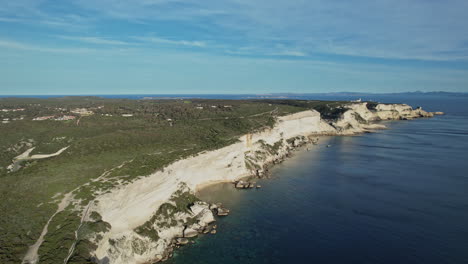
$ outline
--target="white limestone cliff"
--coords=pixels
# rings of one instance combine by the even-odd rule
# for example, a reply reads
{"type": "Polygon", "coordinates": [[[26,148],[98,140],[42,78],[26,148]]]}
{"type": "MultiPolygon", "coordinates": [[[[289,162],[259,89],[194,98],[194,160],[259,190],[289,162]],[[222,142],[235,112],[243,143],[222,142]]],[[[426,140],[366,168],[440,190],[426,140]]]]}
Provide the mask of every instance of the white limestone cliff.
{"type": "MultiPolygon", "coordinates": [[[[205,185],[220,182],[231,182],[252,174],[261,173],[264,166],[284,157],[294,147],[302,142],[308,141],[309,136],[322,135],[344,135],[353,134],[384,127],[371,123],[380,120],[392,120],[431,116],[432,114],[419,109],[413,110],[410,106],[397,104],[388,105],[380,104],[376,105],[375,109],[369,110],[366,103],[353,103],[346,105],[347,109],[338,120],[326,121],[322,119],[317,111],[311,110],[280,117],[273,128],[240,137],[238,142],[213,151],[203,152],[195,156],[175,162],[165,168],[150,175],[139,179],[131,183],[114,189],[109,192],[98,197],[96,205],[92,209],[100,214],[103,220],[111,224],[111,228],[100,241],[94,255],[102,263],[118,264],[123,263],[151,263],[161,260],[174,238],[183,236],[184,226],[180,225],[157,230],[159,239],[154,241],[147,237],[137,234],[134,230],[149,220],[163,203],[166,203],[177,190],[181,183],[185,183],[188,188],[193,191],[205,185]]],[[[195,228],[201,228],[212,220],[211,211],[205,207],[198,205],[192,209],[192,214],[176,216],[177,221],[198,214],[195,228]]]]}

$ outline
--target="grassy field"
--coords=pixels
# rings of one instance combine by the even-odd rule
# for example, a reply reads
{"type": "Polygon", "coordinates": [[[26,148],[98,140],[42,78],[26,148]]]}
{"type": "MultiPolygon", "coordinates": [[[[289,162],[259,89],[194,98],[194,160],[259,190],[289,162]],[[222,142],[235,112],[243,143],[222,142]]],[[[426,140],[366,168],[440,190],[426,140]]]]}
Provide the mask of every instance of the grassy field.
{"type": "MultiPolygon", "coordinates": [[[[0,263],[20,263],[29,246],[36,241],[50,216],[56,211],[58,203],[64,194],[78,188],[74,193],[82,206],[93,200],[96,190],[105,191],[119,182],[126,182],[151,173],[177,160],[206,150],[218,148],[230,144],[243,134],[274,125],[275,117],[308,109],[320,109],[331,118],[339,112],[336,107],[341,102],[300,101],[276,100],[266,101],[197,100],[143,100],[105,99],[94,97],[67,97],[50,99],[5,98],[0,100],[0,109],[25,108],[20,111],[1,111],[1,120],[9,119],[9,123],[0,123],[0,252],[0,263]],[[70,147],[59,156],[46,159],[24,161],[19,171],[9,172],[7,168],[15,157],[31,147],[36,147],[31,154],[50,154],[66,146],[70,147]],[[65,115],[76,115],[74,120],[62,121],[48,120],[32,122],[33,118],[48,115],[59,117],[65,115]],[[84,116],[69,113],[73,108],[84,108],[93,111],[94,115],[84,116]],[[106,173],[106,181],[91,181],[106,173]]],[[[73,204],[54,218],[49,227],[49,231],[39,251],[41,263],[62,263],[75,238],[74,233],[81,221],[73,204]]],[[[94,246],[81,239],[69,263],[86,263],[90,260],[86,254],[94,246]]],[[[94,224],[89,224],[80,230],[82,236],[104,225],[97,220],[94,224]]]]}

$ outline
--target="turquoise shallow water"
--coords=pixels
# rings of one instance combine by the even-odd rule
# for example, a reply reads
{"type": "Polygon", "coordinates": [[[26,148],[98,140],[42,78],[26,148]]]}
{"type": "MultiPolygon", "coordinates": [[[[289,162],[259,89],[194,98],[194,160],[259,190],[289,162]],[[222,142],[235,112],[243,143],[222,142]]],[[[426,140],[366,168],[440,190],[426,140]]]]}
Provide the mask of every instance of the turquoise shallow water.
{"type": "Polygon", "coordinates": [[[213,202],[222,202],[233,212],[227,217],[218,219],[218,234],[202,236],[192,245],[180,249],[169,263],[429,263],[468,263],[468,102],[462,98],[438,98],[407,101],[402,98],[392,98],[392,102],[407,102],[414,106],[422,105],[431,110],[446,111],[447,115],[428,119],[388,122],[389,129],[359,136],[322,138],[319,145],[312,147],[310,151],[299,151],[290,159],[273,169],[272,179],[259,181],[263,188],[259,190],[236,190],[230,183],[211,186],[200,193],[201,198],[213,202]]]}

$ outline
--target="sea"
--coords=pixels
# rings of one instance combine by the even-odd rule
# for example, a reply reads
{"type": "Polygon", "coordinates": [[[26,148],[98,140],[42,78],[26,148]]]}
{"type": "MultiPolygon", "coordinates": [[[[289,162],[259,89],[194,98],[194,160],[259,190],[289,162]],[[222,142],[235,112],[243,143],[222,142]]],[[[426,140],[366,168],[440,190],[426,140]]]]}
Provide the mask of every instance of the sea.
{"type": "MultiPolygon", "coordinates": [[[[424,119],[385,122],[389,129],[355,136],[322,137],[317,145],[294,152],[293,157],[273,168],[271,179],[257,180],[262,189],[238,190],[231,184],[217,184],[204,189],[199,194],[201,199],[211,202],[221,202],[232,211],[229,216],[218,219],[216,235],[203,235],[192,244],[176,251],[175,257],[167,262],[172,264],[297,263],[392,263],[468,263],[468,98],[448,96],[414,96],[406,97],[373,95],[370,99],[382,102],[405,103],[432,111],[444,111],[445,115],[424,119]]],[[[348,100],[357,98],[341,97],[327,99],[348,100]]]]}
{"type": "MultiPolygon", "coordinates": [[[[201,199],[211,202],[220,202],[232,211],[229,216],[217,218],[217,234],[202,235],[192,244],[177,250],[174,257],[166,262],[172,264],[208,264],[313,263],[358,263],[362,264],[429,263],[468,263],[468,96],[428,95],[374,95],[360,96],[362,100],[370,100],[388,103],[406,103],[415,107],[420,106],[429,111],[443,111],[446,115],[407,121],[392,121],[384,122],[388,129],[355,136],[322,137],[317,145],[296,151],[291,158],[273,168],[271,178],[257,181],[261,189],[237,190],[230,183],[213,185],[204,189],[198,194],[201,199]]],[[[354,95],[297,95],[289,98],[299,99],[352,100],[359,99],[354,95]]],[[[256,98],[246,95],[164,95],[168,97],[191,98],[241,99],[256,98]]],[[[118,95],[104,97],[137,99],[157,97],[152,95],[118,95]]]]}

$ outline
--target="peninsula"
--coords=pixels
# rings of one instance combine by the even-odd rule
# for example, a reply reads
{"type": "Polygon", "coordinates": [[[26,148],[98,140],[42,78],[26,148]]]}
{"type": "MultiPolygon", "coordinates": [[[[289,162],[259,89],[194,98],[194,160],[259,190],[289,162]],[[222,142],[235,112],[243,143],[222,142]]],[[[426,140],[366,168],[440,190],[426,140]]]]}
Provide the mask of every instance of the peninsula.
{"type": "Polygon", "coordinates": [[[0,99],[2,109],[0,174],[1,204],[0,228],[1,236],[0,263],[152,263],[162,261],[172,256],[174,249],[188,243],[199,234],[216,233],[216,217],[229,214],[229,210],[218,204],[208,204],[195,197],[196,190],[206,185],[221,182],[237,182],[246,177],[265,177],[269,167],[284,160],[295,147],[314,142],[322,135],[353,135],[386,127],[377,121],[388,120],[407,120],[423,117],[431,117],[435,114],[403,104],[384,104],[372,102],[352,102],[300,100],[217,100],[195,99],[145,100],[105,99],[97,97],[66,97],[48,99],[8,98],[0,99]]]}

